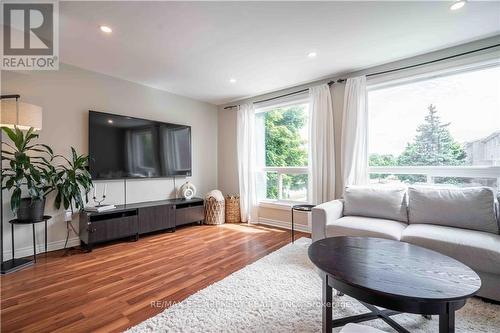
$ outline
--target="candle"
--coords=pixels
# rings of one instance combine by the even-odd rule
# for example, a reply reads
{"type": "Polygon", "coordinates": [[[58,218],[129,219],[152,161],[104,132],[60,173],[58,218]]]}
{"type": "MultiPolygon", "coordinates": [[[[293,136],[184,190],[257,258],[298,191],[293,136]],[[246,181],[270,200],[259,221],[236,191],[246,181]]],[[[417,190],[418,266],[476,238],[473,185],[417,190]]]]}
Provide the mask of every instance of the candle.
{"type": "Polygon", "coordinates": [[[104,187],[103,193],[103,197],[107,196],[106,195],[107,188],[107,184],[105,184],[104,187]]]}
{"type": "Polygon", "coordinates": [[[96,186],[98,185],[95,185],[93,189],[93,198],[95,199],[97,194],[96,191],[96,186]]]}

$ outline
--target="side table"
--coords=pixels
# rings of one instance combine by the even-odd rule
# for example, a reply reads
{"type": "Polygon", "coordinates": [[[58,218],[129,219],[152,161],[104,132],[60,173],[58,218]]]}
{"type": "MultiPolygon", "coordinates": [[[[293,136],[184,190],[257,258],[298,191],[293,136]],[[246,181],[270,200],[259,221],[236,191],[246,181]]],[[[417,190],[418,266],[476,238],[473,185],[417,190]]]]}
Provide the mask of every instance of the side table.
{"type": "Polygon", "coordinates": [[[47,221],[53,217],[51,216],[43,216],[43,220],[23,220],[15,219],[8,221],[11,225],[11,239],[12,255],[12,259],[7,262],[11,262],[11,267],[10,271],[13,270],[17,270],[25,266],[30,265],[32,261],[28,259],[22,258],[15,259],[14,229],[14,225],[27,225],[32,224],[33,248],[33,260],[36,264],[37,260],[36,247],[35,228],[35,224],[39,223],[44,222],[45,230],[44,237],[45,235],[45,254],[47,251],[47,221]]]}
{"type": "Polygon", "coordinates": [[[292,222],[292,226],[291,233],[292,243],[294,243],[294,211],[309,212],[311,212],[313,207],[315,207],[315,205],[307,204],[299,204],[301,205],[296,205],[292,206],[291,214],[292,216],[291,218],[292,222]]]}

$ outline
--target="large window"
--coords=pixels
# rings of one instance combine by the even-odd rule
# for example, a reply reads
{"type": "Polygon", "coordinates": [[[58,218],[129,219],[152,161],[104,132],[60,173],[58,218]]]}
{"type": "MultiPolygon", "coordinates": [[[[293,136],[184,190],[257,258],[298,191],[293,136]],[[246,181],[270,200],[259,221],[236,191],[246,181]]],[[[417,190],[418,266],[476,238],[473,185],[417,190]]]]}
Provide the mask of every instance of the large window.
{"type": "Polygon", "coordinates": [[[258,168],[261,177],[257,178],[259,199],[298,202],[306,202],[308,197],[308,104],[304,100],[290,105],[269,107],[262,109],[258,109],[256,117],[258,168]]]}
{"type": "Polygon", "coordinates": [[[370,179],[371,183],[440,184],[463,186],[490,186],[500,190],[500,67],[485,67],[477,69],[450,73],[436,77],[371,89],[368,94],[369,122],[369,165],[370,179]]]}

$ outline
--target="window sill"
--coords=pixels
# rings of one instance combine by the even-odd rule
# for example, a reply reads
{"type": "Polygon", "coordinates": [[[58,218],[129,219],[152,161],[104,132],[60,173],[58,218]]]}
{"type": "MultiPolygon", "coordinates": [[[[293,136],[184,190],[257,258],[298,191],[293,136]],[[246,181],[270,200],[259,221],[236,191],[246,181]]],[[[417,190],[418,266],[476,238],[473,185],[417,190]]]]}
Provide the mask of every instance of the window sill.
{"type": "Polygon", "coordinates": [[[276,209],[290,211],[292,207],[292,206],[300,204],[307,204],[307,202],[290,202],[286,201],[268,200],[263,200],[258,203],[259,207],[276,209]]]}

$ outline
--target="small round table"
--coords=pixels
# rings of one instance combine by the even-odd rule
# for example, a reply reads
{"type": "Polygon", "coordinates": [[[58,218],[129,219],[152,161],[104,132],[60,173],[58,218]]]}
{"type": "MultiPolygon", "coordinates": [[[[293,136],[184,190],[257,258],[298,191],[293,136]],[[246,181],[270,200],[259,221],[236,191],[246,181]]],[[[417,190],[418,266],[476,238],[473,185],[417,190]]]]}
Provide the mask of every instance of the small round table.
{"type": "Polygon", "coordinates": [[[33,244],[34,256],[34,260],[35,264],[37,260],[36,253],[36,249],[35,228],[35,224],[39,223],[44,222],[45,226],[45,254],[47,251],[47,221],[51,219],[53,217],[51,216],[45,216],[45,214],[41,220],[23,220],[15,219],[8,221],[11,225],[11,238],[12,254],[12,258],[15,258],[14,252],[15,248],[14,243],[14,225],[27,225],[31,224],[32,226],[33,244]]]}
{"type": "Polygon", "coordinates": [[[313,207],[315,207],[315,205],[307,204],[298,204],[300,205],[296,205],[292,206],[291,215],[291,223],[292,221],[291,233],[292,243],[294,243],[294,211],[309,212],[311,212],[313,207]]]}
{"type": "Polygon", "coordinates": [[[463,307],[468,299],[477,293],[481,285],[480,277],[469,267],[452,258],[431,250],[399,241],[365,237],[342,237],[327,238],[314,242],[308,249],[309,258],[322,272],[323,305],[322,310],[323,332],[332,333],[332,327],[342,326],[351,322],[360,322],[380,318],[398,332],[409,333],[407,330],[390,317],[402,312],[426,315],[439,315],[439,333],[452,333],[455,329],[455,311],[463,307]],[[332,320],[332,288],[356,299],[371,311],[370,312],[349,317],[332,320]],[[385,308],[380,310],[377,306],[385,308]]]}

